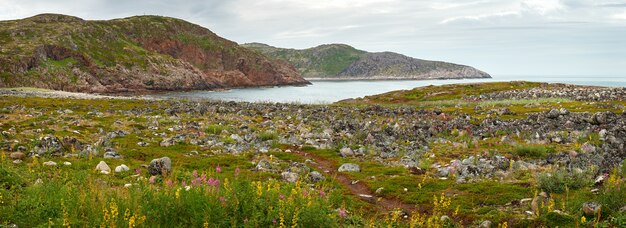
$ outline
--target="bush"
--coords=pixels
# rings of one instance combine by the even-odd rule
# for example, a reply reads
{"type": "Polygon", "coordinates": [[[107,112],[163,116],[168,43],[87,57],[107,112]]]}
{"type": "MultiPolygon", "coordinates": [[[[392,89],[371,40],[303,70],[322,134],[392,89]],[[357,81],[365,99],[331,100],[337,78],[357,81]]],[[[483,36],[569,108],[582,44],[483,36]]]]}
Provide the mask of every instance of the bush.
{"type": "Polygon", "coordinates": [[[205,132],[208,134],[212,134],[217,135],[221,133],[222,131],[226,129],[226,127],[221,125],[210,125],[206,128],[205,132]]]}
{"type": "Polygon", "coordinates": [[[278,139],[278,134],[275,132],[271,131],[267,131],[260,134],[259,133],[259,138],[263,141],[275,140],[278,139]]]}
{"type": "Polygon", "coordinates": [[[554,172],[550,172],[542,173],[537,176],[537,183],[539,188],[549,193],[561,193],[565,191],[566,187],[572,190],[579,189],[583,187],[587,186],[591,184],[591,177],[585,173],[571,172],[566,171],[568,170],[558,170],[554,172]]]}
{"type": "Polygon", "coordinates": [[[538,145],[525,145],[521,146],[517,146],[514,150],[514,154],[521,157],[530,158],[543,158],[549,153],[553,153],[554,149],[549,147],[538,145]]]}

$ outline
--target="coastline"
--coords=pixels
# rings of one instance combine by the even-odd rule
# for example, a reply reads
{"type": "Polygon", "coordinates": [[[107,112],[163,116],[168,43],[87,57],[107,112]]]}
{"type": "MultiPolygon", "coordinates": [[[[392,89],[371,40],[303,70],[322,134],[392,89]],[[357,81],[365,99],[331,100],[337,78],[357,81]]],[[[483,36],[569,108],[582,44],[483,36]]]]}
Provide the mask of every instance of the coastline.
{"type": "Polygon", "coordinates": [[[493,77],[449,77],[441,78],[437,77],[429,78],[421,78],[401,77],[377,76],[372,77],[303,77],[308,81],[415,81],[438,80],[453,80],[476,79],[493,79],[493,77]]]}

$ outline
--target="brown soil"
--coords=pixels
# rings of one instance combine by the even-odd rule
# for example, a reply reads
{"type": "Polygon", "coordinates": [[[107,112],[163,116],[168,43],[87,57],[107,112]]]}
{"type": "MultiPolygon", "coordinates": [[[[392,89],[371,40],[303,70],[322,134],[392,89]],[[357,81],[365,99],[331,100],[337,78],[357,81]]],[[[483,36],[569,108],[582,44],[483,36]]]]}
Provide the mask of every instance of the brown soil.
{"type": "Polygon", "coordinates": [[[376,210],[383,213],[393,211],[399,209],[408,214],[417,211],[421,213],[427,212],[425,208],[416,208],[416,205],[407,203],[395,198],[391,198],[379,197],[370,189],[368,185],[360,181],[352,185],[353,180],[347,175],[345,173],[337,172],[338,167],[335,161],[324,158],[315,154],[299,151],[296,150],[295,154],[307,159],[314,161],[316,163],[318,170],[325,173],[327,176],[331,176],[353,195],[360,199],[373,205],[376,210]],[[373,197],[369,199],[359,195],[368,195],[373,197]]]}

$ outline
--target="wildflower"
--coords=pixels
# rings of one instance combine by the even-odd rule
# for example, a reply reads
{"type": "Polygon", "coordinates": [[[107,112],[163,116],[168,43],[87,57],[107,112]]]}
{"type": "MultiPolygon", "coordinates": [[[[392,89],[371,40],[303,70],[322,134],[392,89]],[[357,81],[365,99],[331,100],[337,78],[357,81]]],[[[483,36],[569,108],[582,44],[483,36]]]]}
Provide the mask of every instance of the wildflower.
{"type": "Polygon", "coordinates": [[[285,196],[282,194],[280,194],[279,198],[281,199],[279,200],[284,200],[285,196]]]}
{"type": "Polygon", "coordinates": [[[237,166],[234,172],[234,175],[237,176],[238,176],[240,172],[240,168],[238,167],[237,166]]]}
{"type": "Polygon", "coordinates": [[[274,218],[272,222],[274,226],[275,225],[277,224],[277,220],[275,219],[274,218]]]}
{"type": "Polygon", "coordinates": [[[219,179],[209,178],[211,179],[207,180],[207,184],[212,187],[216,187],[219,186],[220,182],[220,180],[219,179]]]}
{"type": "Polygon", "coordinates": [[[171,188],[173,185],[173,181],[170,179],[169,178],[166,182],[167,186],[171,188]]]}
{"type": "Polygon", "coordinates": [[[136,168],[135,171],[135,173],[139,175],[140,173],[141,175],[142,170],[140,168],[136,168]]]}
{"type": "Polygon", "coordinates": [[[220,165],[219,167],[219,163],[216,168],[216,172],[218,173],[222,173],[220,172],[222,171],[220,165]]]}
{"type": "Polygon", "coordinates": [[[149,179],[149,183],[152,184],[154,184],[156,182],[156,178],[158,177],[155,176],[151,176],[149,179]]]}
{"type": "Polygon", "coordinates": [[[326,193],[322,190],[321,189],[319,195],[320,193],[320,197],[325,197],[326,195],[326,193]]]}
{"type": "Polygon", "coordinates": [[[581,220],[580,218],[581,222],[581,224],[585,224],[587,221],[585,216],[581,216],[581,220]]]}
{"type": "Polygon", "coordinates": [[[181,188],[178,188],[175,193],[175,198],[178,199],[180,198],[180,192],[181,188]]]}
{"type": "Polygon", "coordinates": [[[185,190],[188,191],[191,189],[191,186],[185,186],[185,190]]]}
{"type": "Polygon", "coordinates": [[[344,218],[347,216],[347,213],[345,209],[343,208],[339,208],[338,213],[339,217],[343,219],[344,218]]]}
{"type": "Polygon", "coordinates": [[[197,178],[198,177],[198,173],[197,170],[194,170],[192,173],[193,176],[197,178]]]}

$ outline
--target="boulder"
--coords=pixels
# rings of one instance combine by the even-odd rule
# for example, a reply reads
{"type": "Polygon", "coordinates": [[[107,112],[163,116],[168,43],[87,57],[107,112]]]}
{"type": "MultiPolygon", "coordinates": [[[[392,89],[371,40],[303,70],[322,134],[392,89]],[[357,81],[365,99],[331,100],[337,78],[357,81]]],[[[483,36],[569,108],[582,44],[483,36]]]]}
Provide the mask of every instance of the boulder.
{"type": "Polygon", "coordinates": [[[115,172],[118,173],[125,172],[130,170],[129,167],[124,164],[121,164],[123,165],[118,166],[115,168],[115,172]]]}
{"type": "Polygon", "coordinates": [[[104,158],[107,159],[120,159],[122,158],[114,149],[110,148],[106,148],[104,155],[104,158]]]}
{"type": "Polygon", "coordinates": [[[316,171],[313,171],[308,174],[308,178],[310,182],[314,183],[325,180],[325,177],[320,173],[316,171]]]}
{"type": "Polygon", "coordinates": [[[48,166],[57,166],[57,163],[56,163],[52,161],[47,161],[43,163],[43,165],[48,166]]]}
{"type": "Polygon", "coordinates": [[[493,225],[491,221],[490,220],[486,220],[482,222],[481,222],[478,227],[481,228],[491,228],[493,225]]]}
{"type": "Polygon", "coordinates": [[[27,156],[24,153],[20,152],[12,152],[14,153],[10,153],[9,156],[12,159],[17,159],[22,160],[27,156]]]}
{"type": "Polygon", "coordinates": [[[602,207],[599,203],[593,202],[585,202],[584,204],[583,202],[582,208],[584,215],[591,216],[595,216],[600,212],[602,207]]]}
{"type": "Polygon", "coordinates": [[[102,172],[108,172],[106,173],[110,172],[110,167],[105,163],[107,162],[102,161],[101,160],[97,166],[96,166],[95,170],[102,172]]]}
{"type": "Polygon", "coordinates": [[[351,148],[345,147],[347,148],[342,148],[340,151],[340,155],[343,157],[348,157],[353,156],[355,155],[351,148]]]}
{"type": "Polygon", "coordinates": [[[259,161],[256,166],[256,170],[260,171],[264,171],[271,170],[271,163],[267,160],[263,159],[259,161]]]}
{"type": "Polygon", "coordinates": [[[170,173],[171,171],[171,159],[168,157],[163,157],[161,158],[153,159],[150,163],[148,167],[148,172],[152,175],[166,175],[170,173]]]}
{"type": "Polygon", "coordinates": [[[553,109],[549,111],[546,116],[547,118],[554,119],[558,118],[561,114],[561,112],[560,111],[556,109],[553,109]]]}
{"type": "Polygon", "coordinates": [[[338,169],[339,172],[360,172],[360,166],[358,164],[348,163],[343,163],[338,169]]]}
{"type": "Polygon", "coordinates": [[[299,178],[298,174],[294,172],[283,172],[281,173],[283,180],[284,180],[291,183],[295,183],[299,178]]]}

